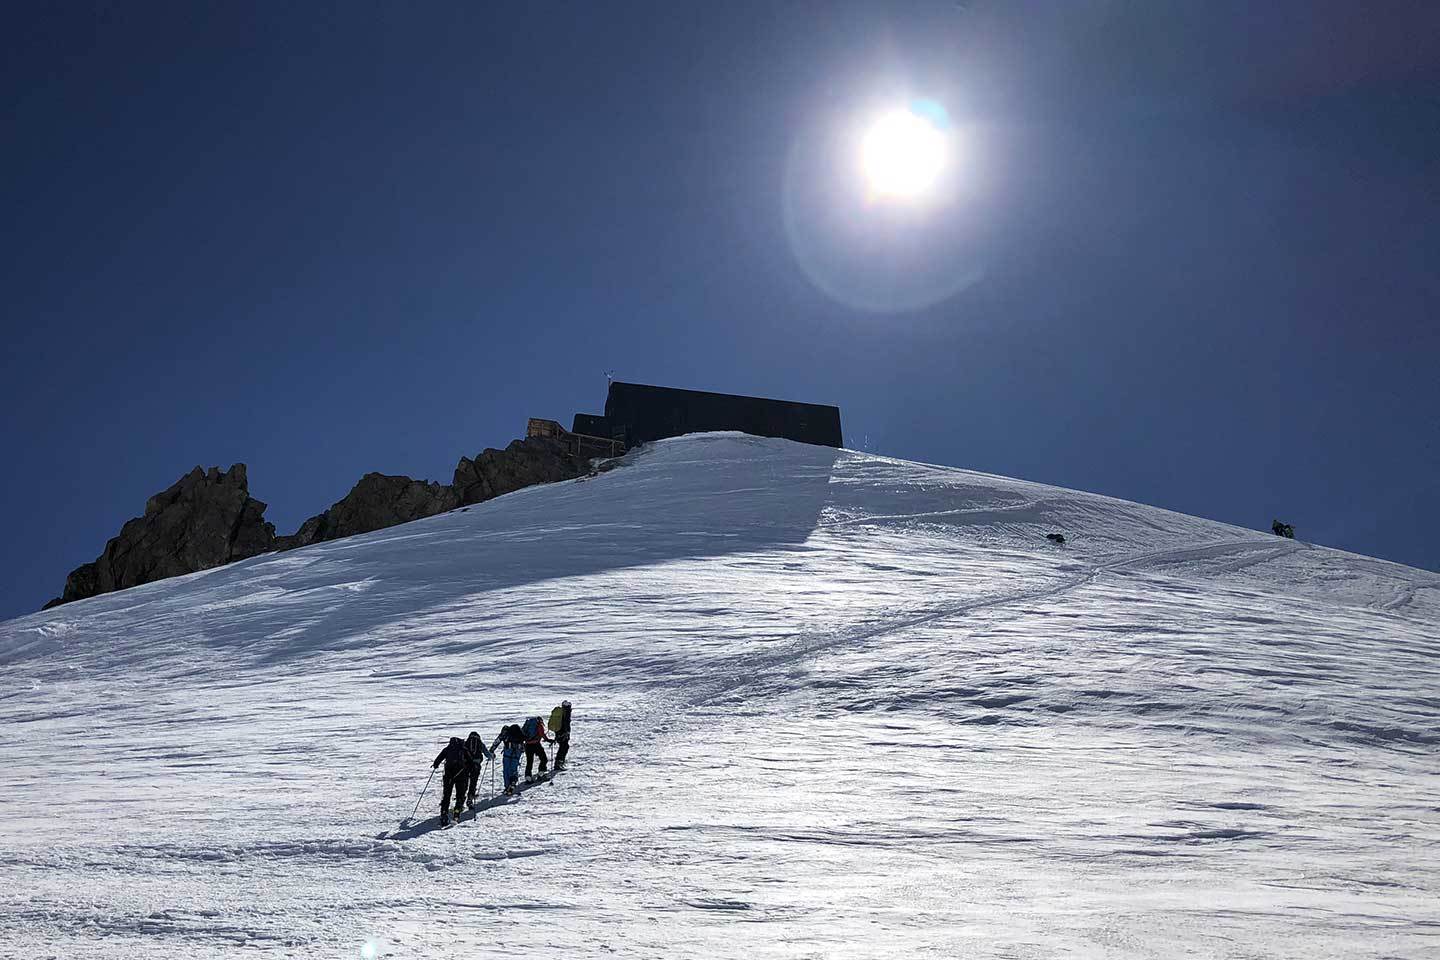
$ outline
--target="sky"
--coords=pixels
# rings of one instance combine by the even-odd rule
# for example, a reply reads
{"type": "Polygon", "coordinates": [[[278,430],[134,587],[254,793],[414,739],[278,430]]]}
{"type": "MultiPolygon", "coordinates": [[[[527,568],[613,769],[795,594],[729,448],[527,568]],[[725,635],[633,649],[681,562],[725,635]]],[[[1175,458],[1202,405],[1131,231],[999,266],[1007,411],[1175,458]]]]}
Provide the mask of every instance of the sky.
{"type": "Polygon", "coordinates": [[[0,549],[0,618],[36,610],[153,495],[194,466],[248,464],[251,491],[283,534],[338,499],[369,470],[449,481],[456,460],[523,435],[527,417],[602,411],[607,372],[623,380],[839,404],[848,447],[1094,491],[1254,528],[1286,519],[1302,539],[1440,571],[1440,331],[1440,8],[1432,4],[1076,2],[450,4],[77,2],[10,4],[0,14],[0,246],[0,497],[9,517],[0,549]],[[857,142],[875,115],[925,102],[951,145],[943,186],[920,202],[878,201],[860,177],[857,142]]]}

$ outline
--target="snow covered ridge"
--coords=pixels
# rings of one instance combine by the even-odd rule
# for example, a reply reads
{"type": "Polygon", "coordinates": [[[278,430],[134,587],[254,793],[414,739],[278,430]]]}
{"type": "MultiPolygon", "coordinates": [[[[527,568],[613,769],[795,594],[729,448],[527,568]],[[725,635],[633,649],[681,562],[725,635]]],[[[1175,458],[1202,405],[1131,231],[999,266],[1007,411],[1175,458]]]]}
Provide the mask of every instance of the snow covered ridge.
{"type": "Polygon", "coordinates": [[[1419,957],[1440,955],[1440,576],[1118,500],[964,471],[733,434],[707,434],[650,444],[624,470],[521,491],[457,512],[109,594],[0,624],[0,956],[235,956],[400,956],[876,957],[1419,957]],[[571,768],[550,785],[449,830],[396,835],[444,738],[546,712],[563,696],[576,703],[571,768]]]}

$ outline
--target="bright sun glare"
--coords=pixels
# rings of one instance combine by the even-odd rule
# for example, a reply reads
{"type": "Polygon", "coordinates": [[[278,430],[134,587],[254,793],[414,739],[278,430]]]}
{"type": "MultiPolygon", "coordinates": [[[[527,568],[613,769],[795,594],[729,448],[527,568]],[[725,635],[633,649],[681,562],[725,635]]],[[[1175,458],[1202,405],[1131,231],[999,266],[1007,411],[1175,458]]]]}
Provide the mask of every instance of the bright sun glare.
{"type": "Polygon", "coordinates": [[[869,129],[862,142],[862,160],[864,171],[874,195],[886,197],[909,198],[923,194],[938,178],[946,160],[946,136],[933,119],[911,109],[899,109],[882,115],[869,129]]]}

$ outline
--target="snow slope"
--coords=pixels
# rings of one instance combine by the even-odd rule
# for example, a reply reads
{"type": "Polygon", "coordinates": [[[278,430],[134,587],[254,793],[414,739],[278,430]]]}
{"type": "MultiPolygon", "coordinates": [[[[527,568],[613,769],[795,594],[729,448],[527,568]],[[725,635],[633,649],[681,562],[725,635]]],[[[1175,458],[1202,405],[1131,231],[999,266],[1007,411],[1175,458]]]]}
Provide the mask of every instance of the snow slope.
{"type": "Polygon", "coordinates": [[[705,957],[1440,957],[1440,576],[1122,501],[970,472],[732,434],[709,434],[654,444],[596,479],[529,489],[461,512],[104,596],[0,625],[0,956],[406,956],[705,957]],[[575,702],[573,765],[553,783],[451,830],[401,830],[443,738],[547,711],[564,695],[575,702]]]}

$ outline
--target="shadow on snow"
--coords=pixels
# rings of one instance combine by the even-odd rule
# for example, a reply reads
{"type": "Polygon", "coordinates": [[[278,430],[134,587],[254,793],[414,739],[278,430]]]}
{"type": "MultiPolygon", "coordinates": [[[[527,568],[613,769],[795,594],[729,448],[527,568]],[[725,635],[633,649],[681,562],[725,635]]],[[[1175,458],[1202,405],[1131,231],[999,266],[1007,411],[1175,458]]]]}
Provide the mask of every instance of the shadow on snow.
{"type": "MultiPolygon", "coordinates": [[[[515,795],[496,794],[476,803],[474,809],[467,811],[453,821],[455,826],[460,826],[473,820],[487,810],[510,805],[519,802],[524,792],[549,784],[553,780],[554,774],[538,778],[529,784],[523,780],[517,784],[515,795]]],[[[376,838],[403,841],[417,838],[443,828],[438,814],[425,820],[413,821],[407,818],[397,830],[381,832],[376,838]]]]}

